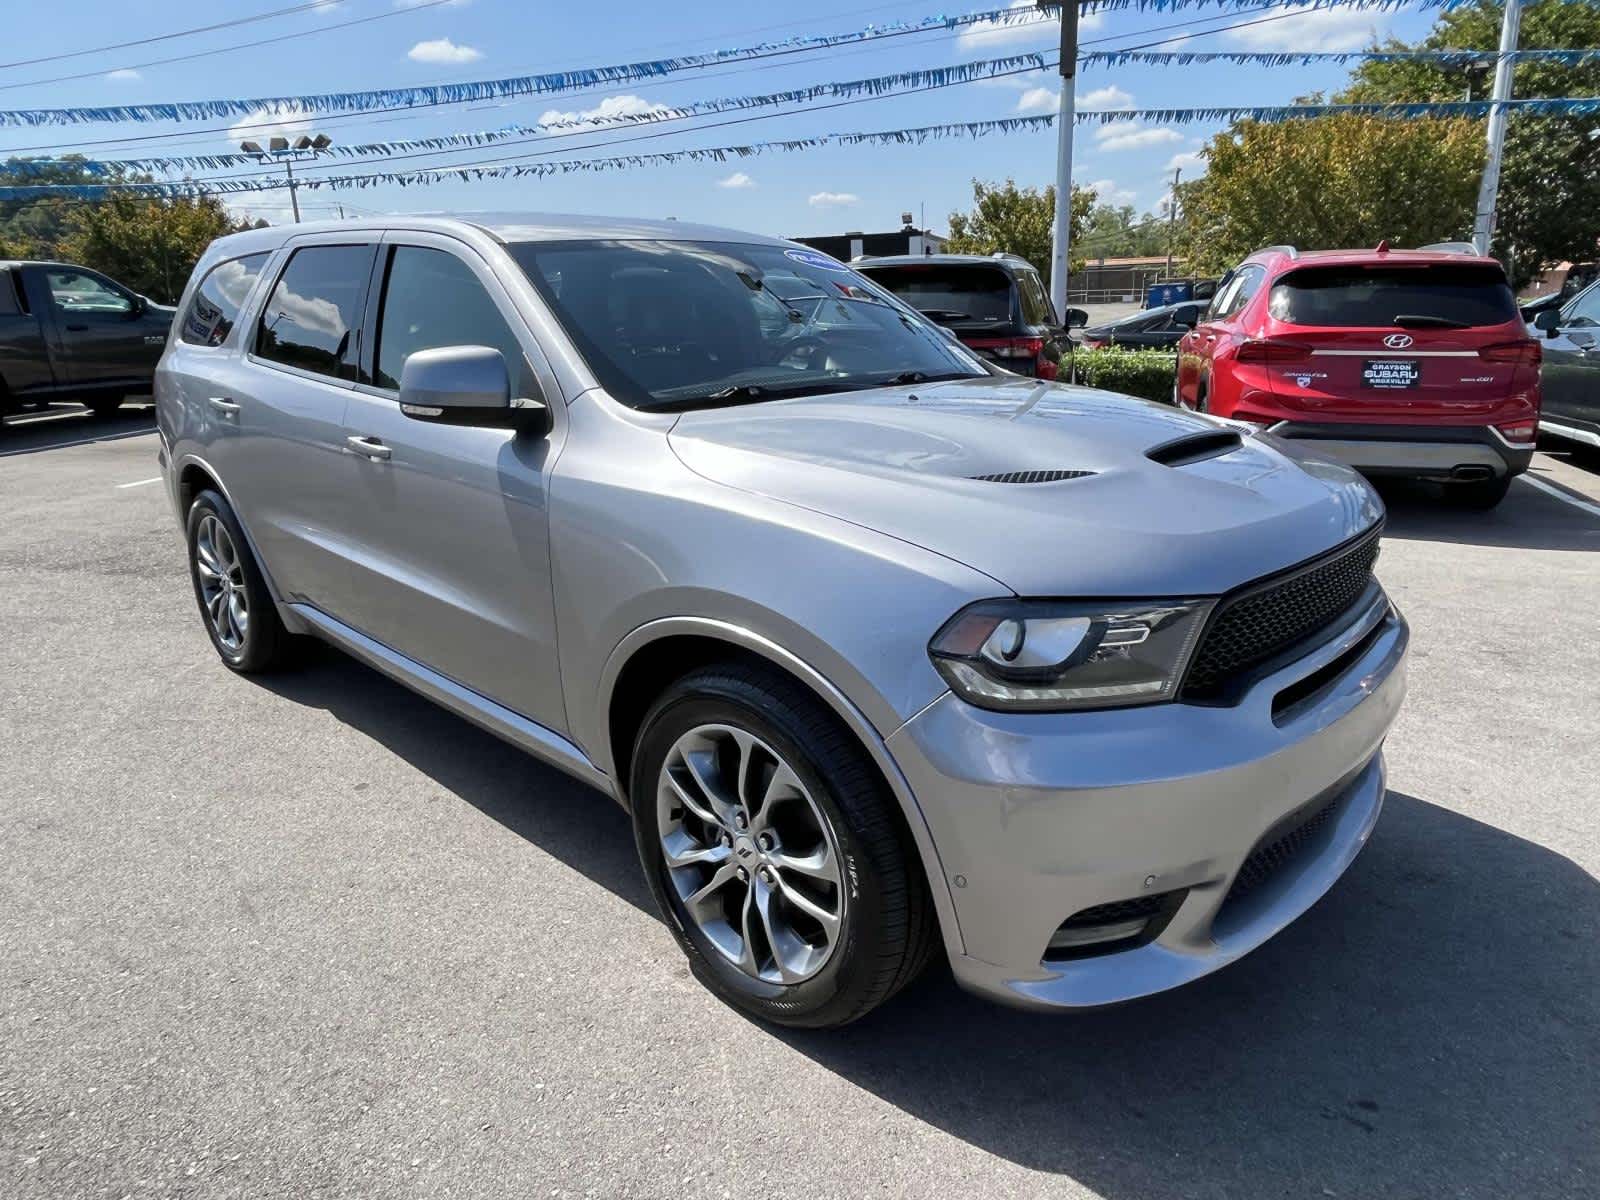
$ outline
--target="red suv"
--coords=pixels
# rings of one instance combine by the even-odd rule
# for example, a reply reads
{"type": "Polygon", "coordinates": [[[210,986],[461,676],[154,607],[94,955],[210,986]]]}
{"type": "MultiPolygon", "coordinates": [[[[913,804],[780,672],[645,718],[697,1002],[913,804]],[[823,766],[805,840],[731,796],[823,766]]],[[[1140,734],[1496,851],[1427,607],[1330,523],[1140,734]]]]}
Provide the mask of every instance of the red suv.
{"type": "Polygon", "coordinates": [[[1181,339],[1174,385],[1175,404],[1262,426],[1278,437],[1299,440],[1366,473],[1424,477],[1446,482],[1446,496],[1470,507],[1491,508],[1504,497],[1511,478],[1529,467],[1540,410],[1540,344],[1529,337],[1501,265],[1493,259],[1446,249],[1393,250],[1381,243],[1376,250],[1304,252],[1280,245],[1253,254],[1225,278],[1201,322],[1181,339]]]}

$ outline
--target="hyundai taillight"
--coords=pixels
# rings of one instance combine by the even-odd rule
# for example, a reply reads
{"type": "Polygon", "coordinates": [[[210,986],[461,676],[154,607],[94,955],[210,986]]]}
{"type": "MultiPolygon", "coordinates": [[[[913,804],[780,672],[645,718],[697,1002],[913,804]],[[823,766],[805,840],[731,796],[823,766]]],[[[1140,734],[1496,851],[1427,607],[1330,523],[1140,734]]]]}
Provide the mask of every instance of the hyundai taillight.
{"type": "Polygon", "coordinates": [[[1518,421],[1497,425],[1497,429],[1507,442],[1514,443],[1532,443],[1537,436],[1538,422],[1532,419],[1525,419],[1518,421]]]}
{"type": "Polygon", "coordinates": [[[1235,347],[1234,360],[1244,363],[1289,363],[1302,361],[1311,355],[1312,347],[1303,344],[1273,339],[1250,339],[1242,342],[1235,347]]]}
{"type": "Polygon", "coordinates": [[[1530,339],[1521,339],[1482,347],[1478,351],[1480,358],[1490,362],[1537,367],[1542,363],[1542,347],[1538,341],[1530,339]]]}

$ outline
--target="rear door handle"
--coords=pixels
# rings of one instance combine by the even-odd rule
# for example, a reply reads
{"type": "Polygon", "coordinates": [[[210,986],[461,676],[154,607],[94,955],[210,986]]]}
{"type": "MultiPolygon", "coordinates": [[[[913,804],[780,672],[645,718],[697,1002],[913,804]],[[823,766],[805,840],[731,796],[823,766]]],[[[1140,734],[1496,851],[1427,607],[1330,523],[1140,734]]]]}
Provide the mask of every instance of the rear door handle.
{"type": "Polygon", "coordinates": [[[357,435],[351,435],[346,439],[353,452],[375,461],[385,461],[391,457],[392,451],[376,437],[357,435]]]}
{"type": "Polygon", "coordinates": [[[221,397],[208,397],[208,403],[212,409],[225,417],[236,415],[240,410],[241,406],[237,403],[221,397]]]}
{"type": "Polygon", "coordinates": [[[88,324],[80,324],[72,323],[66,325],[65,328],[67,331],[78,332],[85,332],[89,330],[88,324]]]}

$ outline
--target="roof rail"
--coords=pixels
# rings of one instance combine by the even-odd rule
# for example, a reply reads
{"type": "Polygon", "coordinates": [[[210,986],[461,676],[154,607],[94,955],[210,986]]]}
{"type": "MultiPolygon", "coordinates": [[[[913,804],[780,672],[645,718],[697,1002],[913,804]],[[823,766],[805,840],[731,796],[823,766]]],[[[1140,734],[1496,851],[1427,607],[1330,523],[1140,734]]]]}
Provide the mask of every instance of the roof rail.
{"type": "Polygon", "coordinates": [[[1447,241],[1443,242],[1432,243],[1419,247],[1419,251],[1478,256],[1478,250],[1473,243],[1466,241],[1447,241]]]}
{"type": "Polygon", "coordinates": [[[1279,252],[1284,254],[1291,259],[1296,259],[1300,256],[1298,250],[1293,245],[1280,244],[1266,246],[1255,252],[1255,254],[1262,254],[1272,252],[1279,252]]]}

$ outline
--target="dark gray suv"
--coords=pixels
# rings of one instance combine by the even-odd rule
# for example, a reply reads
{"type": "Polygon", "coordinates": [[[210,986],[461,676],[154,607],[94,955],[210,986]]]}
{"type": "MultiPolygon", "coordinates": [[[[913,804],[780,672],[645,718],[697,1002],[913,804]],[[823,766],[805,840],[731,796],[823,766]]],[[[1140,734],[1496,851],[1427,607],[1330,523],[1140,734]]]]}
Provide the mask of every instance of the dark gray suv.
{"type": "Polygon", "coordinates": [[[1385,796],[1381,746],[1402,700],[1407,629],[1373,575],[1383,509],[1359,476],[1201,414],[997,372],[894,297],[828,256],[781,240],[673,222],[510,216],[290,226],[222,238],[198,265],[156,380],[161,456],[205,630],[224,664],[243,673],[284,666],[295,637],[319,637],[608,794],[631,810],[639,857],[663,915],[701,980],[744,1011],[788,1025],[837,1026],[882,1003],[942,949],[963,986],[1011,1004],[1058,1010],[1131,999],[1173,987],[1230,963],[1281,929],[1332,886],[1370,836],[1385,796]]]}

